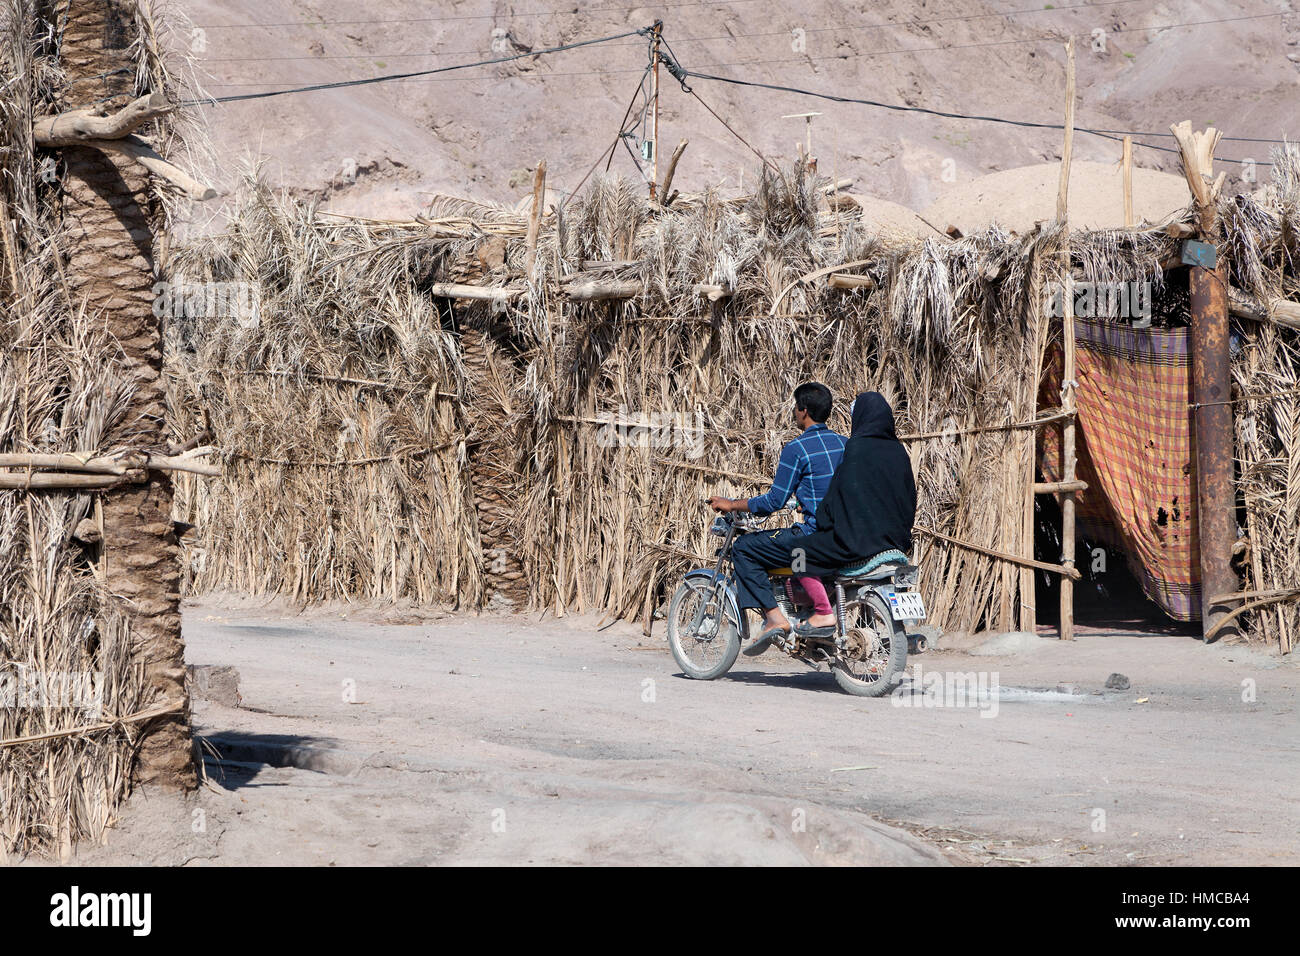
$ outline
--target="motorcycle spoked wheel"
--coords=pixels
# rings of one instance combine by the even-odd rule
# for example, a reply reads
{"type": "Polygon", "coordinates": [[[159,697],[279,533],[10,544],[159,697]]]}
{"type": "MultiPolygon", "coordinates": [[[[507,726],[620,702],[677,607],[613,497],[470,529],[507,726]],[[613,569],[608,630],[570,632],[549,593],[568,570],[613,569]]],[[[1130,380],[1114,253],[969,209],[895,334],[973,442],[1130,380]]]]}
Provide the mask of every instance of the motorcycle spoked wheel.
{"type": "Polygon", "coordinates": [[[723,675],[733,666],[740,649],[740,625],[732,616],[720,594],[715,597],[713,585],[705,578],[690,578],[680,584],[671,600],[667,616],[667,631],[670,650],[678,665],[688,677],[699,680],[711,680],[723,675]],[[700,603],[712,600],[715,604],[706,614],[698,633],[689,633],[700,603]]]}
{"type": "Polygon", "coordinates": [[[894,620],[883,598],[873,590],[850,617],[845,648],[830,665],[839,688],[850,694],[865,697],[884,697],[900,679],[906,664],[908,649],[907,637],[902,622],[894,620]]]}

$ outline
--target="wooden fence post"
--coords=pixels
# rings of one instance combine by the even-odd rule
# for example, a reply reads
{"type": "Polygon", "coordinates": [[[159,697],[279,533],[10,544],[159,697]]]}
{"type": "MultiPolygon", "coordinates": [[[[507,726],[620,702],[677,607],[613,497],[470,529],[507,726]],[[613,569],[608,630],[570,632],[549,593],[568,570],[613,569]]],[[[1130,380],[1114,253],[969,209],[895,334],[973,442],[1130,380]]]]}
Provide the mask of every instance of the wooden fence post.
{"type": "MultiPolygon", "coordinates": [[[[1064,142],[1056,214],[1061,231],[1060,261],[1064,285],[1062,296],[1063,312],[1063,350],[1062,411],[1065,416],[1062,427],[1063,482],[1071,483],[1076,480],[1076,437],[1077,419],[1075,389],[1075,329],[1073,306],[1073,285],[1068,210],[1068,198],[1072,148],[1076,83],[1075,78],[1074,42],[1072,37],[1066,44],[1067,62],[1065,122],[1064,142]]],[[[1068,488],[1061,493],[1062,529],[1062,566],[1073,569],[1075,565],[1075,490],[1068,488]]],[[[1074,586],[1072,577],[1067,574],[1061,576],[1059,638],[1072,641],[1074,635],[1073,603],[1074,586]]]]}

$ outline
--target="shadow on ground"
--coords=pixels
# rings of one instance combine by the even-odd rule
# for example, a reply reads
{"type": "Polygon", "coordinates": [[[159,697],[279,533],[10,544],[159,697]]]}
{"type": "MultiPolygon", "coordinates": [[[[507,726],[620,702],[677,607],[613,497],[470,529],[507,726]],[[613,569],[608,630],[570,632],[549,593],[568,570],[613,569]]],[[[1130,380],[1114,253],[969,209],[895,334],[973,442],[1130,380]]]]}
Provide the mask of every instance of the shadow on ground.
{"type": "Polygon", "coordinates": [[[249,786],[262,786],[253,782],[260,770],[269,767],[287,767],[331,774],[353,774],[359,769],[363,756],[338,748],[338,741],[332,738],[283,734],[258,734],[235,730],[196,735],[196,744],[208,779],[228,790],[249,786]]]}
{"type": "MultiPolygon", "coordinates": [[[[789,672],[772,672],[740,670],[733,669],[720,679],[737,683],[783,687],[801,690],[842,694],[832,674],[824,672],[789,672]]],[[[679,672],[673,676],[682,679],[691,679],[679,672]]]]}

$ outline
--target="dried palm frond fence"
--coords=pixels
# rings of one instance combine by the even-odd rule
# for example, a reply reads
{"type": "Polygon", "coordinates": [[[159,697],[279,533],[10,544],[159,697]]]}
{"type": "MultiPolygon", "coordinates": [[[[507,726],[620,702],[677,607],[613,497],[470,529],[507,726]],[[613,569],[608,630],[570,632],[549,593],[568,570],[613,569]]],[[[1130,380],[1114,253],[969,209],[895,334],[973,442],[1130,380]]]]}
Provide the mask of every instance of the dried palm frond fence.
{"type": "MultiPolygon", "coordinates": [[[[185,725],[178,752],[157,764],[188,771],[191,761],[182,667],[159,655],[149,630],[171,593],[125,597],[120,580],[148,562],[166,580],[168,562],[120,546],[125,495],[156,495],[160,476],[182,470],[215,477],[202,448],[171,451],[139,439],[162,416],[139,410],[147,379],[126,352],[148,345],[148,328],[121,335],[122,316],[139,308],[138,286],[149,295],[151,236],[163,225],[169,197],[148,190],[165,180],[187,193],[206,190],[155,151],[178,154],[184,117],[165,106],[183,98],[160,58],[159,28],[148,2],[115,8],[78,2],[52,10],[31,0],[0,0],[0,285],[0,862],[34,853],[66,856],[78,840],[100,840],[159,740],[159,728],[185,725]],[[176,694],[163,693],[155,678],[160,667],[176,694]],[[87,95],[99,101],[93,109],[77,109],[87,95]],[[93,85],[77,73],[95,70],[93,85]],[[132,134],[147,131],[152,147],[132,134]]],[[[158,538],[173,534],[164,502],[158,538]]]]}
{"type": "Polygon", "coordinates": [[[208,432],[228,469],[223,480],[178,479],[178,518],[197,527],[187,539],[193,587],[287,593],[302,600],[359,595],[482,604],[504,577],[527,583],[513,592],[537,606],[647,619],[690,554],[704,553],[707,492],[755,490],[790,432],[789,393],[801,379],[821,378],[845,397],[864,387],[879,387],[897,404],[902,430],[934,435],[912,445],[922,483],[921,520],[930,599],[938,616],[956,626],[1016,626],[1024,556],[1033,554],[1024,513],[1032,477],[1034,391],[1024,370],[1038,363],[1045,335],[1033,295],[1051,232],[1017,242],[1002,234],[892,249],[853,217],[827,221],[818,184],[800,169],[765,181],[762,193],[742,203],[701,196],[666,212],[648,207],[627,183],[605,180],[529,242],[528,219],[494,207],[445,202],[420,223],[388,224],[326,220],[256,187],[227,234],[177,257],[173,288],[253,282],[259,315],[210,312],[202,301],[174,309],[170,347],[176,439],[208,432]],[[800,277],[848,261],[861,266],[808,282],[800,277]]]}
{"type": "Polygon", "coordinates": [[[468,444],[477,438],[461,397],[465,384],[459,349],[434,300],[416,287],[418,278],[436,269],[440,255],[403,236],[385,237],[358,223],[316,224],[303,217],[298,207],[257,188],[230,236],[207,241],[177,257],[160,306],[168,314],[172,427],[179,442],[212,435],[225,473],[216,483],[186,477],[177,481],[176,517],[195,527],[185,538],[188,587],[286,594],[299,601],[356,597],[479,605],[483,599],[483,570],[472,498],[465,474],[468,444]]]}
{"type": "MultiPolygon", "coordinates": [[[[1021,237],[993,228],[972,236],[904,240],[880,234],[801,166],[765,176],[758,194],[744,199],[686,195],[665,208],[618,179],[599,180],[564,207],[529,214],[467,201],[440,200],[414,223],[379,222],[326,216],[255,187],[227,234],[186,251],[178,260],[187,281],[255,283],[261,295],[257,322],[181,309],[171,345],[176,438],[209,430],[233,481],[183,477],[181,519],[197,526],[189,544],[193,586],[288,593],[303,601],[355,595],[452,600],[473,608],[504,590],[538,608],[607,613],[648,623],[677,573],[710,554],[703,500],[709,493],[753,494],[769,480],[779,447],[791,437],[790,392],[803,379],[825,380],[842,400],[864,388],[881,390],[893,403],[920,482],[916,553],[933,617],[948,629],[1031,627],[1035,572],[1069,573],[1033,555],[1032,496],[1064,489],[1036,481],[1035,436],[1069,414],[1036,402],[1046,349],[1061,333],[1042,308],[1046,283],[1060,281],[1060,233],[1049,222],[1021,237]]],[[[1295,331],[1285,324],[1294,290],[1295,178],[1283,156],[1270,195],[1222,200],[1242,343],[1234,365],[1244,397],[1294,382],[1295,331]]],[[[1300,499],[1291,423],[1296,400],[1253,398],[1255,430],[1238,435],[1250,524],[1250,591],[1274,591],[1298,584],[1287,543],[1300,499]]],[[[1075,281],[1163,281],[1190,229],[1191,210],[1167,223],[1072,234],[1070,256],[1075,281]]],[[[1247,617],[1252,631],[1289,648],[1292,605],[1247,617]]]]}
{"type": "Polygon", "coordinates": [[[1287,654],[1300,639],[1300,501],[1300,152],[1300,150],[1294,143],[1274,152],[1273,180],[1262,192],[1221,204],[1226,251],[1233,274],[1228,303],[1233,316],[1232,375],[1236,393],[1230,399],[1235,415],[1239,513],[1245,512],[1238,556],[1244,576],[1244,609],[1251,634],[1263,637],[1287,654]]]}

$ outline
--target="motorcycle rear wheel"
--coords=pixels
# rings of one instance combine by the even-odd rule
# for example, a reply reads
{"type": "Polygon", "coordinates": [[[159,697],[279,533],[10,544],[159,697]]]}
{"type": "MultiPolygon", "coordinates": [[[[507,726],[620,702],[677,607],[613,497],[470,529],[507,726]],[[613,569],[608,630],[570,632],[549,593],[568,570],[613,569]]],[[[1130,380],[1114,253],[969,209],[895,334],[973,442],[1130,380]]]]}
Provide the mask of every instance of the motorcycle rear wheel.
{"type": "Polygon", "coordinates": [[[836,681],[842,690],[855,696],[870,697],[884,697],[900,679],[906,664],[908,641],[902,622],[894,620],[886,603],[877,593],[871,592],[857,609],[848,636],[849,647],[830,665],[836,681]]]}

